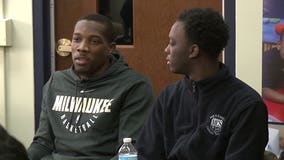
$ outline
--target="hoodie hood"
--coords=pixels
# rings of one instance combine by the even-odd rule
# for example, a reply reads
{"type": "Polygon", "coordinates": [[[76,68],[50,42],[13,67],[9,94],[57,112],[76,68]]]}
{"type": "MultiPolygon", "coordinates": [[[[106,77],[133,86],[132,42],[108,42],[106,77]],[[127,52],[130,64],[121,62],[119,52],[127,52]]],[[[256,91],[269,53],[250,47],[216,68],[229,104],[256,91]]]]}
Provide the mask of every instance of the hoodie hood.
{"type": "MultiPolygon", "coordinates": [[[[70,80],[69,81],[74,84],[75,88],[74,93],[75,91],[75,97],[80,97],[87,98],[91,92],[93,92],[100,86],[105,85],[105,83],[113,83],[117,81],[117,77],[121,77],[119,75],[126,71],[126,70],[130,70],[127,63],[123,60],[123,57],[120,52],[116,51],[112,53],[112,56],[110,60],[111,62],[109,66],[105,72],[99,76],[88,79],[80,79],[79,75],[74,71],[74,66],[73,66],[62,72],[65,72],[65,78],[70,80]]],[[[74,119],[74,112],[72,112],[70,120],[71,125],[75,121],[76,124],[80,122],[82,114],[81,110],[78,117],[74,119]]],[[[79,101],[79,103],[84,103],[81,101],[79,101]]],[[[82,104],[77,104],[80,105],[82,104]]]]}

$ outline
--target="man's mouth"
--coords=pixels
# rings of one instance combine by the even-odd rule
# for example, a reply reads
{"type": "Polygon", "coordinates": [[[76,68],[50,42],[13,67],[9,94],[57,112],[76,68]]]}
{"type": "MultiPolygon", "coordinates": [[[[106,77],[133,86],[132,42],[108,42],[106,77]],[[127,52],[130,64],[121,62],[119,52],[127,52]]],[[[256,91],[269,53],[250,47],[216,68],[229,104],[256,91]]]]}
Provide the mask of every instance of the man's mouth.
{"type": "Polygon", "coordinates": [[[75,58],[75,63],[79,65],[83,65],[87,64],[88,61],[87,58],[83,57],[77,57],[79,58],[75,58]]]}
{"type": "Polygon", "coordinates": [[[166,64],[168,64],[169,66],[170,62],[170,61],[168,57],[166,59],[166,64]]]}

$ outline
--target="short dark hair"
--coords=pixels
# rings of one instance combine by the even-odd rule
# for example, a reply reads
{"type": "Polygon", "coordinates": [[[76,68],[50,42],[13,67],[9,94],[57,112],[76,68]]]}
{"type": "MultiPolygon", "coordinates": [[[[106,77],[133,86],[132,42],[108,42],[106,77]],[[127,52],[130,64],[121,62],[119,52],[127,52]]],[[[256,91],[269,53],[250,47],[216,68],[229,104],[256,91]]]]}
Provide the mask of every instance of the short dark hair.
{"type": "Polygon", "coordinates": [[[184,28],[187,35],[188,40],[196,44],[200,47],[200,49],[210,54],[213,56],[217,57],[225,47],[227,44],[229,37],[229,31],[228,26],[224,21],[222,16],[216,11],[210,8],[190,8],[181,13],[178,18],[178,21],[182,22],[186,25],[185,26],[184,28]]]}
{"type": "Polygon", "coordinates": [[[10,135],[8,133],[0,124],[0,160],[28,160],[28,157],[27,152],[25,148],[22,143],[20,143],[17,139],[10,135]]]}
{"type": "Polygon", "coordinates": [[[104,25],[105,27],[105,33],[104,33],[108,41],[109,42],[113,42],[115,37],[115,31],[112,23],[110,19],[107,17],[103,15],[97,14],[91,14],[84,16],[80,18],[79,19],[78,21],[82,20],[93,21],[97,22],[104,25]]]}

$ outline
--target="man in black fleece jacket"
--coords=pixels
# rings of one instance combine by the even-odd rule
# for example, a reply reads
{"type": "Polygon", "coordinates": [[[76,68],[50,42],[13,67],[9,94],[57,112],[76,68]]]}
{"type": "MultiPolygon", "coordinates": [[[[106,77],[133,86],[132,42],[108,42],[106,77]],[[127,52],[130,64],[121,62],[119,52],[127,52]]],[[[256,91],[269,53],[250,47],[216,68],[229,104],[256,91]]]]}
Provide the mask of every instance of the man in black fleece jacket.
{"type": "Polygon", "coordinates": [[[263,159],[264,153],[264,149],[268,140],[268,119],[266,107],[258,93],[246,84],[232,75],[224,64],[218,61],[218,57],[226,45],[229,38],[228,28],[220,14],[212,9],[204,9],[194,8],[183,11],[173,25],[169,34],[169,43],[165,50],[167,54],[167,63],[171,72],[185,75],[184,79],[168,86],[162,91],[154,104],[154,108],[143,129],[139,137],[136,145],[139,155],[139,160],[259,160],[263,159]]]}

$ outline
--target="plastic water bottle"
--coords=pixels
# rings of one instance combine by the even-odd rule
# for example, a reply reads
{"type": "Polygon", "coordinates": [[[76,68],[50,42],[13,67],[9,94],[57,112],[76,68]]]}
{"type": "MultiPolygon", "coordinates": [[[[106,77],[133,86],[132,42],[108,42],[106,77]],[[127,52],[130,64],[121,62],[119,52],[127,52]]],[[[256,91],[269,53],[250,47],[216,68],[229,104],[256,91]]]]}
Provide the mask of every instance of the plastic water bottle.
{"type": "Polygon", "coordinates": [[[131,144],[132,140],[131,138],[123,138],[123,144],[120,148],[118,152],[118,154],[119,160],[137,160],[137,152],[132,143],[131,144]]]}

